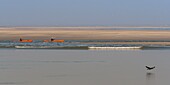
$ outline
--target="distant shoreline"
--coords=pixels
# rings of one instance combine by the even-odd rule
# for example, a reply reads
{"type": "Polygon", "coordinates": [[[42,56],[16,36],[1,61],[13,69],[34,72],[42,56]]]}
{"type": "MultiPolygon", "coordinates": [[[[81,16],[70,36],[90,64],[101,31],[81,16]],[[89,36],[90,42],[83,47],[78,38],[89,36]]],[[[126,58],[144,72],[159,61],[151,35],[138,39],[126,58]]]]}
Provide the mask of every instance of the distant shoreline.
{"type": "Polygon", "coordinates": [[[135,41],[139,40],[140,41],[144,40],[157,41],[170,41],[170,30],[123,30],[110,30],[92,29],[82,29],[84,30],[78,29],[74,29],[70,30],[66,29],[52,29],[48,28],[44,29],[24,29],[15,28],[11,29],[0,29],[0,40],[17,40],[20,38],[26,39],[41,40],[49,39],[52,37],[57,38],[55,39],[73,40],[120,40],[125,41],[129,40],[131,41],[135,41]]]}

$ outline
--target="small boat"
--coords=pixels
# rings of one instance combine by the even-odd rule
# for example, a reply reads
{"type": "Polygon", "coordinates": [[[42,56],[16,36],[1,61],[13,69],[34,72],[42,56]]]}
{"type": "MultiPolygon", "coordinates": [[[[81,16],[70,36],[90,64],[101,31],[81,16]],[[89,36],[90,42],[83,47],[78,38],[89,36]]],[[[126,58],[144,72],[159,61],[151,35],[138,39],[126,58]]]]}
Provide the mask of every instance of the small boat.
{"type": "Polygon", "coordinates": [[[65,41],[63,40],[56,40],[52,39],[51,42],[56,42],[63,43],[65,41]]]}
{"type": "Polygon", "coordinates": [[[52,42],[49,40],[45,40],[42,42],[52,42]]]}
{"type": "Polygon", "coordinates": [[[65,41],[61,39],[62,40],[57,40],[52,38],[49,40],[44,40],[44,42],[52,42],[63,43],[65,41]]]}
{"type": "Polygon", "coordinates": [[[29,39],[24,39],[20,38],[19,42],[33,42],[33,40],[29,39]]]}

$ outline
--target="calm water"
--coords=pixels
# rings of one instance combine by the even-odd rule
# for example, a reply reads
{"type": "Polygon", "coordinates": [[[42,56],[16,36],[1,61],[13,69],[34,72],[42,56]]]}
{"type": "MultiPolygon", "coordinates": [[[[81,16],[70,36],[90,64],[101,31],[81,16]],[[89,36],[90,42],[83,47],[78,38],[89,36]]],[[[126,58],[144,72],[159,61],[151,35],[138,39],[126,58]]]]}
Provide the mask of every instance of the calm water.
{"type": "Polygon", "coordinates": [[[0,49],[0,85],[169,85],[170,83],[169,78],[170,80],[170,50],[42,50],[38,49],[38,50],[34,49],[30,50],[18,49],[0,49]],[[156,68],[151,72],[146,71],[145,65],[156,66],[156,68]]]}

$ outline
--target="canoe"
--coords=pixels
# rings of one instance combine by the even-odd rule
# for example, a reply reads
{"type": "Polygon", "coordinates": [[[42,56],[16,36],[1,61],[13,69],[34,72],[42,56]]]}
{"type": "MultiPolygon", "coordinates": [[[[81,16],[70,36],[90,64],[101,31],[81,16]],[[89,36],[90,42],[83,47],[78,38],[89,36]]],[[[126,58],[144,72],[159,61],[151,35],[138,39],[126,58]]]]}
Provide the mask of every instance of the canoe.
{"type": "Polygon", "coordinates": [[[19,42],[33,42],[33,40],[29,39],[22,39],[20,38],[19,42]]]}

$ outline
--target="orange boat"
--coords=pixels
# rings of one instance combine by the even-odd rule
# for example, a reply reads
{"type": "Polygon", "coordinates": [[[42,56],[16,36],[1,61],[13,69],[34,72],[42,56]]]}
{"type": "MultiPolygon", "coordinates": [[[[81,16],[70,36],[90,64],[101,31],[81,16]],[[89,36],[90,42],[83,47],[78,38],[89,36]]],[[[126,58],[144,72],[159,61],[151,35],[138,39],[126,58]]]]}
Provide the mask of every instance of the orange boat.
{"type": "Polygon", "coordinates": [[[65,41],[63,40],[56,40],[52,38],[51,37],[51,42],[56,42],[63,43],[65,41]]]}
{"type": "Polygon", "coordinates": [[[24,40],[20,38],[19,42],[33,42],[33,40],[28,39],[24,40]]]}
{"type": "Polygon", "coordinates": [[[45,40],[42,42],[50,42],[50,40],[45,40]]]}
{"type": "Polygon", "coordinates": [[[56,40],[52,38],[49,40],[44,40],[44,42],[52,42],[63,43],[65,41],[63,40],[56,40]]]}

